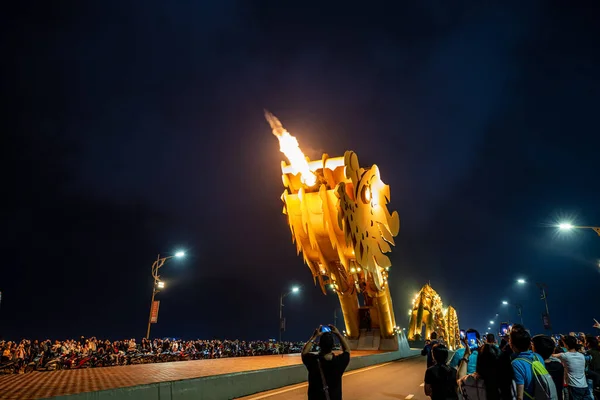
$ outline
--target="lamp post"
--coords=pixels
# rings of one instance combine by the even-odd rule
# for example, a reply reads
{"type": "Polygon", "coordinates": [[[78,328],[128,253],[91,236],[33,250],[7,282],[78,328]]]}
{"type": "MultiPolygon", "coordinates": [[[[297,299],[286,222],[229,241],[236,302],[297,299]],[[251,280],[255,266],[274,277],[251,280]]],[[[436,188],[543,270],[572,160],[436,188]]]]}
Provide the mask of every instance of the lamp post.
{"type": "Polygon", "coordinates": [[[147,328],[146,339],[149,339],[152,321],[152,311],[155,299],[155,294],[159,292],[165,287],[165,283],[160,280],[160,276],[158,274],[159,269],[164,265],[166,261],[174,257],[181,258],[185,256],[185,253],[182,251],[177,251],[173,256],[162,257],[158,254],[157,258],[154,262],[151,269],[154,282],[153,283],[152,297],[151,298],[150,310],[147,328]]]}
{"type": "MultiPolygon", "coordinates": [[[[521,325],[524,325],[523,320],[523,314],[522,316],[523,306],[520,304],[512,304],[516,307],[517,311],[517,315],[519,316],[521,325]]],[[[524,278],[520,278],[516,280],[516,283],[520,285],[527,285],[528,283],[524,278]]]]}
{"type": "Polygon", "coordinates": [[[518,304],[515,304],[515,306],[517,309],[517,313],[520,318],[521,325],[524,325],[523,320],[522,309],[522,305],[518,304]]]}
{"type": "Polygon", "coordinates": [[[544,300],[545,306],[545,311],[546,311],[543,317],[544,327],[546,329],[551,331],[552,330],[550,322],[549,310],[548,306],[546,288],[548,287],[543,283],[536,283],[536,284],[540,290],[541,300],[544,300]]]}
{"type": "Polygon", "coordinates": [[[558,226],[559,229],[564,231],[568,231],[574,229],[590,229],[594,231],[600,236],[600,227],[590,226],[579,226],[573,225],[570,223],[560,223],[558,226]]]}
{"type": "Polygon", "coordinates": [[[299,287],[295,286],[290,290],[290,291],[284,294],[283,291],[280,296],[279,309],[279,345],[280,351],[283,357],[283,354],[282,349],[283,351],[281,340],[282,342],[282,333],[285,329],[285,321],[283,317],[283,310],[284,304],[283,302],[284,298],[293,293],[297,293],[300,289],[299,287]]]}
{"type": "Polygon", "coordinates": [[[342,311],[342,317],[343,315],[343,310],[340,308],[335,308],[334,311],[334,325],[337,329],[337,318],[338,320],[337,314],[337,310],[342,311]]]}
{"type": "Polygon", "coordinates": [[[538,283],[536,284],[540,290],[541,294],[541,300],[544,300],[546,313],[549,314],[548,304],[547,302],[546,285],[543,283],[538,283]]]}
{"type": "MultiPolygon", "coordinates": [[[[507,308],[507,323],[510,323],[510,314],[507,308]]],[[[509,302],[504,300],[503,302],[502,300],[502,305],[507,306],[505,305],[509,305],[509,302]]]]}
{"type": "MultiPolygon", "coordinates": [[[[520,318],[520,322],[522,326],[523,325],[522,306],[523,305],[510,303],[507,301],[502,301],[502,304],[505,305],[509,305],[513,306],[514,305],[517,310],[517,314],[520,318]]],[[[507,313],[508,322],[510,322],[510,316],[508,310],[507,313]]],[[[491,321],[489,322],[493,324],[493,322],[491,321]]]]}

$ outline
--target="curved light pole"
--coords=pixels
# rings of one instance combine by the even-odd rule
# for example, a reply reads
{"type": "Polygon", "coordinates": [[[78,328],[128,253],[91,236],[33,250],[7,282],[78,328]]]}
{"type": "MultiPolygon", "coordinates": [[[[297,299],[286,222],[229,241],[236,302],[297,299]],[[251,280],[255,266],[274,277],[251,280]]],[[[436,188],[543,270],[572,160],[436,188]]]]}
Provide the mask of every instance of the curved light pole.
{"type": "Polygon", "coordinates": [[[337,312],[338,310],[342,311],[342,317],[343,315],[343,311],[342,309],[338,307],[339,308],[334,308],[334,325],[337,329],[337,321],[338,317],[337,316],[337,312]]]}
{"type": "MultiPolygon", "coordinates": [[[[337,329],[337,325],[338,315],[337,313],[338,309],[341,313],[341,314],[343,318],[343,311],[341,307],[336,307],[335,309],[334,307],[333,318],[333,324],[337,329]]],[[[335,294],[336,293],[336,289],[334,285],[335,284],[329,284],[328,283],[327,288],[332,290],[335,294]]]]}
{"type": "Polygon", "coordinates": [[[520,318],[521,325],[524,325],[523,320],[522,310],[523,308],[521,304],[515,304],[516,310],[517,308],[517,313],[520,318]]]}
{"type": "MultiPolygon", "coordinates": [[[[517,313],[520,318],[521,325],[523,325],[522,306],[523,305],[518,304],[510,303],[507,301],[502,301],[503,306],[504,305],[513,306],[517,309],[517,313]]],[[[508,321],[506,322],[510,322],[510,316],[508,311],[507,313],[508,321]]],[[[491,324],[493,324],[493,321],[490,321],[491,324]]]]}
{"type": "Polygon", "coordinates": [[[282,333],[285,329],[285,321],[283,317],[283,309],[284,305],[283,302],[284,298],[293,293],[295,293],[299,292],[300,288],[297,286],[293,286],[290,291],[284,294],[283,291],[280,296],[279,309],[279,340],[278,344],[280,349],[280,353],[283,355],[282,349],[283,351],[281,340],[282,342],[282,333]]]}
{"type": "Polygon", "coordinates": [[[570,223],[560,223],[558,226],[559,229],[565,231],[569,231],[573,229],[590,229],[594,231],[600,236],[600,227],[590,226],[577,226],[573,225],[570,223]]]}
{"type": "Polygon", "coordinates": [[[151,269],[154,282],[153,283],[153,288],[149,316],[146,337],[146,339],[149,339],[152,321],[152,311],[155,299],[155,294],[159,292],[165,287],[165,283],[160,280],[160,276],[158,274],[158,270],[164,265],[166,261],[172,258],[181,258],[185,256],[185,253],[182,251],[178,251],[173,255],[165,257],[161,257],[159,253],[157,258],[154,262],[151,269]]]}

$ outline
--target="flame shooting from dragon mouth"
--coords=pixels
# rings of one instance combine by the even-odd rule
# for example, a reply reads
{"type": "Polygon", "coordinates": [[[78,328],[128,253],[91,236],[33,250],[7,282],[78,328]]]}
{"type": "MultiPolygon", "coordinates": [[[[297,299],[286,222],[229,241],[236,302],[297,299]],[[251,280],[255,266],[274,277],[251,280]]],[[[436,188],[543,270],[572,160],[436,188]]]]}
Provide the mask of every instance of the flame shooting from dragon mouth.
{"type": "Polygon", "coordinates": [[[316,182],[316,175],[310,170],[308,162],[304,154],[299,147],[297,139],[284,129],[278,118],[265,109],[265,117],[271,126],[273,134],[278,138],[280,146],[280,150],[288,159],[292,168],[296,174],[301,173],[301,181],[308,186],[313,186],[316,182]]]}

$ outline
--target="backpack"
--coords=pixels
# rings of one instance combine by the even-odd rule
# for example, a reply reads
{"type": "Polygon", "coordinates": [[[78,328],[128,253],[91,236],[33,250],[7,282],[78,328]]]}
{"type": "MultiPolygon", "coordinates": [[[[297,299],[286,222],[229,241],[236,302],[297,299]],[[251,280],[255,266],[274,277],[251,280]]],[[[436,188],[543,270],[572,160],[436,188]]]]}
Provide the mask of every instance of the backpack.
{"type": "Polygon", "coordinates": [[[531,365],[534,388],[534,397],[525,392],[524,393],[529,399],[536,400],[557,400],[558,398],[555,383],[545,367],[543,363],[538,360],[535,356],[533,361],[523,358],[516,358],[513,362],[516,360],[521,360],[531,365]]]}

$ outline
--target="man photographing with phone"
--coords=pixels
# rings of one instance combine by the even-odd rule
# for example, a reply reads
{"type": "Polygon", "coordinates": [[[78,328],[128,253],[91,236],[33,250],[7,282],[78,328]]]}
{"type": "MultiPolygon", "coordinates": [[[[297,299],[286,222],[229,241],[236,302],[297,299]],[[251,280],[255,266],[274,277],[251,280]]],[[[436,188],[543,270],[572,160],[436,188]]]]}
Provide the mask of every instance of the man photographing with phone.
{"type": "Polygon", "coordinates": [[[332,325],[326,326],[319,326],[313,333],[309,341],[305,343],[301,354],[302,360],[308,371],[308,400],[342,400],[342,376],[350,361],[350,349],[348,341],[339,331],[336,327],[332,325]],[[334,341],[334,336],[337,336],[342,348],[343,352],[337,355],[333,353],[334,341]],[[318,345],[319,349],[319,353],[311,353],[312,345],[318,345]]]}

